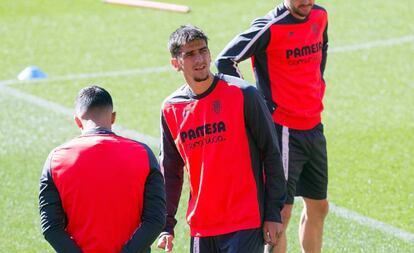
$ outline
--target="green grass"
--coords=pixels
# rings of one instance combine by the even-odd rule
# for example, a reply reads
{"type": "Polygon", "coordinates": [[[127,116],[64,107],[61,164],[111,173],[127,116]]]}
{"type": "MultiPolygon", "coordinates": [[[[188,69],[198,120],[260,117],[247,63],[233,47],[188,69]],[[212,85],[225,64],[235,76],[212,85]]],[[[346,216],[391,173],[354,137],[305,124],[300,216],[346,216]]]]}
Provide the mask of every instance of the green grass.
{"type": "Polygon", "coordinates": [[[0,162],[1,166],[0,175],[2,182],[0,186],[0,225],[0,252],[46,252],[49,247],[42,238],[40,230],[37,199],[40,174],[44,162],[51,149],[78,133],[74,127],[70,118],[55,114],[32,105],[0,93],[0,119],[1,138],[0,145],[0,162]]]}
{"type": "Polygon", "coordinates": [[[328,127],[331,173],[331,185],[330,198],[340,205],[407,230],[414,232],[414,204],[408,199],[413,199],[413,175],[414,158],[412,152],[414,145],[414,121],[413,102],[414,88],[413,83],[414,77],[413,66],[410,62],[409,52],[414,53],[414,45],[401,45],[390,48],[379,48],[360,52],[332,54],[331,65],[335,71],[335,76],[330,75],[328,81],[332,88],[328,88],[326,120],[328,127]],[[352,68],[341,69],[345,66],[352,66],[352,68]]]}
{"type": "MultiPolygon", "coordinates": [[[[414,65],[411,58],[414,53],[414,42],[404,44],[330,54],[326,71],[327,89],[324,118],[328,143],[330,173],[329,198],[333,203],[414,234],[414,160],[413,156],[414,144],[414,65]]],[[[165,45],[169,34],[180,25],[190,23],[200,26],[210,37],[210,47],[214,58],[234,35],[247,28],[252,20],[273,8],[275,3],[271,1],[225,1],[181,0],[176,2],[191,5],[190,15],[108,5],[97,0],[55,1],[24,1],[2,0],[0,4],[0,80],[14,79],[25,66],[34,65],[41,67],[51,78],[65,75],[168,66],[170,57],[165,45]]],[[[70,118],[7,95],[0,87],[0,176],[2,180],[0,187],[0,252],[53,252],[41,236],[37,206],[38,181],[43,163],[51,149],[79,133],[70,118]]],[[[165,97],[183,83],[182,77],[171,68],[170,71],[114,77],[105,77],[64,81],[51,81],[11,85],[16,89],[71,108],[76,94],[81,87],[94,83],[104,86],[112,93],[118,115],[118,123],[127,128],[155,137],[159,137],[159,112],[161,103],[165,97]]],[[[329,31],[331,48],[403,36],[414,35],[414,25],[412,18],[413,1],[326,1],[317,1],[329,10],[329,31]]],[[[330,214],[326,222],[323,252],[414,252],[414,244],[334,215],[330,214]]],[[[188,193],[186,188],[179,209],[175,252],[188,252],[188,228],[184,218],[188,193]]],[[[296,233],[300,206],[298,201],[289,231],[289,252],[299,252],[296,233]]],[[[253,81],[249,63],[243,63],[242,68],[247,80],[253,81]]]]}

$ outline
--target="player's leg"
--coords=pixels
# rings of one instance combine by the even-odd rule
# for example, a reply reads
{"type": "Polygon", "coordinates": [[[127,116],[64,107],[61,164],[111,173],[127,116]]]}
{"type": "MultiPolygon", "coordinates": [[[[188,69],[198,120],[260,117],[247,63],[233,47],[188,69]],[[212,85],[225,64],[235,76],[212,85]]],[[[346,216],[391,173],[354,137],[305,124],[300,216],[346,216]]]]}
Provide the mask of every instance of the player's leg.
{"type": "Polygon", "coordinates": [[[301,216],[299,228],[299,235],[302,251],[308,253],[316,253],[321,252],[324,221],[327,215],[329,207],[327,199],[327,189],[328,179],[327,162],[326,141],[323,132],[323,125],[319,125],[307,133],[308,144],[310,156],[309,162],[305,165],[297,184],[297,195],[303,196],[304,206],[301,216]]]}
{"type": "Polygon", "coordinates": [[[326,199],[322,200],[316,200],[312,199],[304,198],[304,208],[302,212],[301,217],[299,228],[299,235],[302,251],[308,253],[317,253],[321,252],[322,244],[324,221],[326,216],[328,212],[328,202],[326,199]]]}
{"type": "Polygon", "coordinates": [[[252,229],[242,230],[231,233],[218,236],[215,237],[216,241],[221,253],[263,253],[264,248],[264,244],[263,233],[262,228],[258,228],[256,229],[252,229]]]}
{"type": "Polygon", "coordinates": [[[281,236],[277,245],[273,249],[273,253],[285,253],[287,250],[287,239],[286,232],[290,219],[294,202],[294,198],[296,194],[296,185],[302,171],[304,164],[306,164],[308,160],[308,156],[301,145],[303,141],[302,136],[300,131],[292,130],[276,124],[276,128],[279,140],[279,145],[282,156],[283,165],[285,172],[285,176],[287,179],[287,198],[281,214],[284,227],[284,231],[281,236]]]}

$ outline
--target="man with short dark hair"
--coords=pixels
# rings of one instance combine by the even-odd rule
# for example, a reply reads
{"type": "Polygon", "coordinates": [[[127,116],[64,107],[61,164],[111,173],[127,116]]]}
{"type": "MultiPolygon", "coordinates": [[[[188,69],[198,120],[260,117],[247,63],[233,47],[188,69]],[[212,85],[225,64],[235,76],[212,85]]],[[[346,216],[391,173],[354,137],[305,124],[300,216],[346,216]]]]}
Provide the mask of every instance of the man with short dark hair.
{"type": "Polygon", "coordinates": [[[262,253],[264,242],[276,244],[282,228],[280,212],[283,206],[285,195],[285,182],[275,129],[262,98],[254,87],[237,78],[221,75],[213,75],[210,70],[211,57],[207,42],[207,36],[197,27],[187,25],[179,28],[170,35],[169,47],[172,58],[171,63],[174,68],[182,73],[186,83],[163,102],[161,116],[161,167],[165,177],[167,202],[167,225],[158,242],[158,246],[168,252],[172,250],[176,221],[175,217],[183,184],[183,171],[185,166],[189,176],[190,196],[188,204],[187,221],[190,226],[192,253],[262,253]]]}
{"type": "MultiPolygon", "coordinates": [[[[216,61],[219,72],[238,77],[242,76],[236,65],[247,59],[251,58],[258,88],[265,97],[268,107],[272,114],[276,127],[280,143],[288,189],[288,196],[285,207],[282,212],[282,219],[285,226],[285,232],[290,219],[295,196],[303,196],[304,206],[301,217],[299,232],[302,251],[309,253],[316,253],[321,251],[324,221],[328,211],[327,191],[328,177],[326,142],[321,121],[321,115],[323,108],[323,98],[325,90],[325,82],[323,78],[327,56],[328,41],[327,28],[327,14],[326,10],[315,4],[315,0],[284,0],[284,2],[271,11],[264,17],[256,19],[248,30],[235,37],[225,48],[216,61]]],[[[283,233],[281,243],[275,248],[274,253],[286,252],[286,237],[283,233]]]]}
{"type": "Polygon", "coordinates": [[[116,115],[113,109],[112,98],[106,90],[97,86],[82,88],[76,99],[75,122],[82,131],[82,135],[54,149],[45,163],[40,181],[39,203],[42,229],[45,238],[57,252],[110,253],[120,252],[125,253],[139,253],[150,252],[149,247],[163,229],[165,222],[165,192],[163,178],[155,157],[149,147],[141,143],[114,134],[111,130],[116,115]]]}

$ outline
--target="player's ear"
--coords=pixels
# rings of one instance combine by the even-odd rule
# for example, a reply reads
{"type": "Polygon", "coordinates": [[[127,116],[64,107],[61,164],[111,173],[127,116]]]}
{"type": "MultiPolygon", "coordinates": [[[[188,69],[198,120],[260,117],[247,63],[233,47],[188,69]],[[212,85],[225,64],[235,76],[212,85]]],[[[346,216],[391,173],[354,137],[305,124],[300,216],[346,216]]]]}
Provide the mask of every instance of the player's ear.
{"type": "Polygon", "coordinates": [[[172,66],[173,66],[176,71],[180,71],[182,70],[180,64],[179,65],[179,60],[175,57],[171,58],[171,62],[170,60],[172,66]]]}
{"type": "Polygon", "coordinates": [[[74,119],[74,120],[79,129],[83,130],[83,125],[81,119],[77,116],[75,114],[74,119]]]}
{"type": "Polygon", "coordinates": [[[116,119],[116,112],[112,112],[111,119],[111,124],[115,124],[114,123],[116,119]]]}

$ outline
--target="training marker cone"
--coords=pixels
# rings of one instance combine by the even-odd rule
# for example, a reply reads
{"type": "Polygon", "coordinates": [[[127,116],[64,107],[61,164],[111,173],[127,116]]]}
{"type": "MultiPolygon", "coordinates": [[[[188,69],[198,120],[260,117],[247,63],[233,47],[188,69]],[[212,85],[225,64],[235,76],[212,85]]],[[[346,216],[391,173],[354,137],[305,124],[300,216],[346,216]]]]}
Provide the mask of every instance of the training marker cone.
{"type": "Polygon", "coordinates": [[[17,79],[23,81],[29,80],[46,78],[47,76],[41,69],[35,66],[30,66],[28,67],[27,67],[22,71],[18,74],[17,79]]]}

